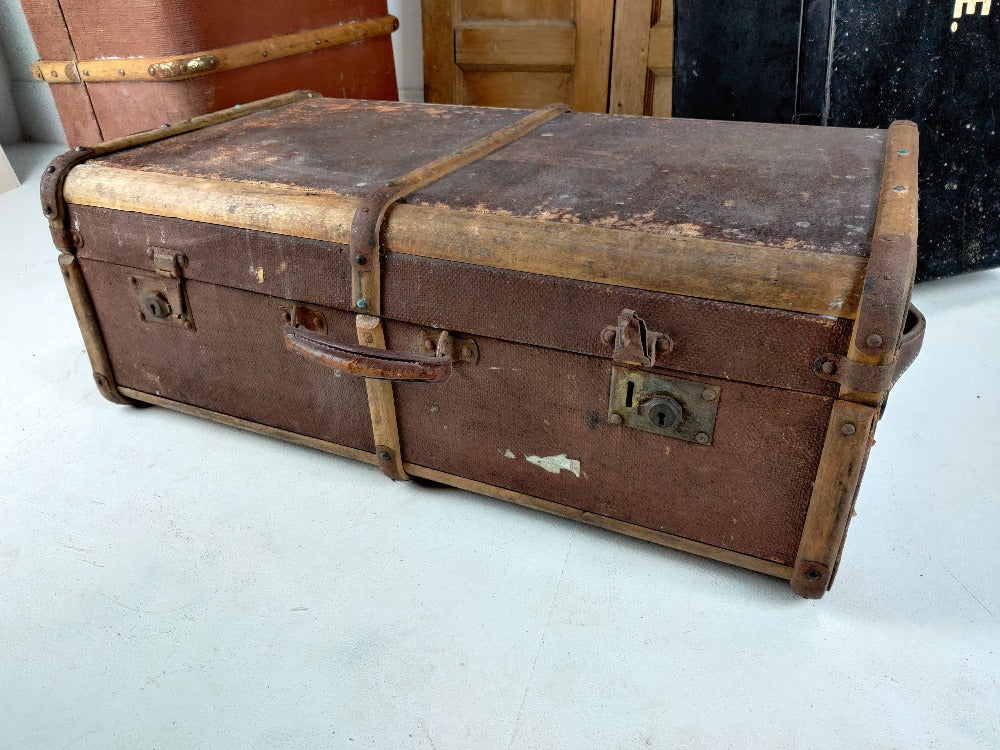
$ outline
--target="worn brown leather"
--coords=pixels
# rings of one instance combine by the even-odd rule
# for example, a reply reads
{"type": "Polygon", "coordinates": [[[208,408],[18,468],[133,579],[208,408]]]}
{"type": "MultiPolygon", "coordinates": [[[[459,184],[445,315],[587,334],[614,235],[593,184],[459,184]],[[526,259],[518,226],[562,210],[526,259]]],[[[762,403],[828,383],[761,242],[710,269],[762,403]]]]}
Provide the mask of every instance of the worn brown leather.
{"type": "MultiPolygon", "coordinates": [[[[441,328],[611,359],[612,350],[598,335],[625,308],[638,310],[653,329],[666,332],[677,342],[673,352],[661,358],[660,367],[696,374],[722,373],[729,379],[835,397],[838,384],[820,379],[811,371],[814,360],[828,352],[846,352],[851,321],[570,280],[555,284],[543,276],[389,253],[382,260],[383,314],[390,319],[414,323],[432,321],[441,328]]],[[[294,289],[297,301],[351,310],[351,263],[347,247],[320,241],[85,206],[69,206],[71,220],[84,242],[77,256],[139,268],[150,262],[145,252],[150,245],[161,244],[188,255],[187,278],[283,297],[286,289],[294,289]],[[247,252],[257,261],[252,268],[245,262],[247,252]],[[263,280],[255,272],[261,267],[263,280]]],[[[353,334],[341,340],[355,342],[353,334]]]]}
{"type": "MultiPolygon", "coordinates": [[[[387,345],[391,351],[418,354],[427,335],[435,335],[446,319],[453,334],[474,338],[479,347],[478,364],[456,366],[446,383],[397,383],[396,403],[404,460],[785,564],[793,563],[831,405],[832,397],[738,382],[717,369],[694,373],[659,367],[657,371],[723,388],[713,444],[710,448],[606,423],[612,352],[599,340],[602,327],[617,320],[618,295],[667,330],[692,332],[691,337],[678,337],[678,349],[696,344],[695,332],[717,337],[715,363],[739,362],[751,330],[778,344],[795,324],[815,346],[844,336],[834,325],[784,313],[759,317],[759,308],[731,305],[731,329],[713,331],[704,325],[721,303],[691,304],[670,295],[633,295],[626,290],[578,282],[553,296],[534,296],[531,275],[495,270],[481,277],[442,261],[391,255],[385,263],[387,345]],[[526,460],[563,455],[580,462],[580,477],[564,469],[555,475],[526,460]],[[431,296],[436,274],[452,279],[450,295],[431,296]],[[553,323],[514,330],[521,318],[553,323]],[[558,348],[564,341],[580,352],[558,348]],[[402,311],[413,323],[394,317],[402,311]]],[[[84,240],[79,252],[119,385],[352,447],[374,451],[363,380],[317,366],[285,348],[287,288],[299,302],[313,303],[326,320],[330,340],[347,343],[357,340],[348,296],[350,265],[346,246],[76,206],[70,210],[84,240]],[[155,236],[187,255],[185,284],[195,325],[193,331],[141,321],[129,277],[134,267],[152,269],[143,247],[155,236]],[[246,269],[247,254],[265,265],[264,283],[246,269]],[[216,283],[192,280],[212,275],[216,283]]],[[[786,368],[801,356],[806,373],[814,356],[800,355],[801,340],[780,355],[786,368]]],[[[563,285],[538,280],[553,293],[563,285]]]]}
{"type": "Polygon", "coordinates": [[[314,332],[298,330],[285,332],[284,343],[287,348],[340,373],[356,377],[398,381],[444,382],[452,375],[452,362],[448,357],[390,351],[338,341],[314,332]]]}

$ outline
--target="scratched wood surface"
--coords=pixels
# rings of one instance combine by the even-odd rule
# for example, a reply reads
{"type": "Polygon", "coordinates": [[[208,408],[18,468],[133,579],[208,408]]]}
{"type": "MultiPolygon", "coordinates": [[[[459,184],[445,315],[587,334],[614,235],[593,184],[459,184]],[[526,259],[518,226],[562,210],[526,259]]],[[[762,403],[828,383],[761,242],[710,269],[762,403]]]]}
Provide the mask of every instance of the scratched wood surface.
{"type": "Polygon", "coordinates": [[[425,93],[425,101],[504,107],[540,107],[553,102],[567,102],[580,111],[606,112],[614,4],[598,0],[488,0],[426,0],[422,1],[425,93]]]}
{"type": "MultiPolygon", "coordinates": [[[[813,252],[863,256],[867,253],[882,171],[884,131],[647,118],[619,118],[573,113],[558,117],[522,139],[410,196],[406,202],[571,224],[616,227],[656,234],[673,234],[813,252]]],[[[463,146],[525,115],[525,111],[315,99],[99,159],[92,162],[130,170],[249,183],[274,183],[353,197],[463,146]]]]}

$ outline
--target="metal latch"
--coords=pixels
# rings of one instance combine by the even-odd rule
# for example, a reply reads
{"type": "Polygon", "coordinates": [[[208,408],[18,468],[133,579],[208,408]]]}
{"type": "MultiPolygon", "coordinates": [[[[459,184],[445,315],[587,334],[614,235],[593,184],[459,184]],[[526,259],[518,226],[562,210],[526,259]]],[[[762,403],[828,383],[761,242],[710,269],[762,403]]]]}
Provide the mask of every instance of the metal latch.
{"type": "Polygon", "coordinates": [[[130,282],[135,291],[139,310],[139,317],[143,321],[177,326],[192,329],[194,325],[183,284],[183,269],[187,264],[187,256],[159,247],[149,247],[146,254],[153,260],[154,276],[137,275],[130,276],[130,282]]]}
{"type": "Polygon", "coordinates": [[[608,415],[608,422],[704,445],[712,444],[721,390],[719,386],[646,371],[635,367],[650,368],[656,366],[658,356],[673,351],[674,342],[667,334],[650,330],[634,310],[623,309],[616,325],[605,328],[601,335],[602,341],[614,348],[608,415]]]}
{"type": "Polygon", "coordinates": [[[602,331],[601,338],[603,342],[614,347],[614,360],[620,363],[651,367],[655,366],[657,355],[669,353],[673,350],[674,342],[667,334],[649,330],[643,320],[634,310],[624,309],[620,313],[617,325],[607,327],[602,331]]]}

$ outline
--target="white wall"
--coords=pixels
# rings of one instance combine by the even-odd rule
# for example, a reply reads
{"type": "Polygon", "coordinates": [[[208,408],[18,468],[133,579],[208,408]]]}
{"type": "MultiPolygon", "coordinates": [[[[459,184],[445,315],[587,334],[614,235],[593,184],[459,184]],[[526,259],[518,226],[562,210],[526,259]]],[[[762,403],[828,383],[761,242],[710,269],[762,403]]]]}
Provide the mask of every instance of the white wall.
{"type": "MultiPolygon", "coordinates": [[[[18,0],[0,0],[0,108],[0,143],[12,143],[22,139],[43,142],[65,142],[52,97],[47,85],[32,78],[28,67],[39,58],[18,0]]],[[[420,3],[416,0],[388,0],[389,12],[400,19],[400,28],[392,36],[400,98],[405,101],[423,101],[423,77],[420,3]]]]}
{"type": "Polygon", "coordinates": [[[420,1],[416,0],[388,0],[389,13],[396,16],[400,22],[400,28],[393,34],[392,38],[400,100],[405,101],[423,101],[424,95],[422,33],[420,1]]]}
{"type": "Polygon", "coordinates": [[[10,71],[4,54],[0,54],[0,145],[13,143],[21,140],[21,128],[15,107],[10,84],[10,71]]]}
{"type": "Polygon", "coordinates": [[[29,69],[31,64],[39,58],[22,11],[19,0],[0,0],[0,46],[7,63],[7,72],[11,96],[19,125],[19,134],[26,140],[45,142],[64,142],[64,136],[51,94],[47,85],[32,78],[29,69]]]}

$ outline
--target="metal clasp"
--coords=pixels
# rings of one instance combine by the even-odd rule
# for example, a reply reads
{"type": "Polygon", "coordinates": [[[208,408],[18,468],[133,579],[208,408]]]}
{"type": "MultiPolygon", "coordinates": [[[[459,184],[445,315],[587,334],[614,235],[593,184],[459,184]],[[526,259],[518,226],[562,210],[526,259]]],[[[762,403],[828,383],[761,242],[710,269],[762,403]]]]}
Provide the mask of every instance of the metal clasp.
{"type": "Polygon", "coordinates": [[[154,276],[132,275],[129,280],[136,292],[140,320],[178,326],[190,329],[194,327],[183,284],[183,269],[188,261],[185,255],[160,247],[149,247],[146,254],[152,259],[154,276]]]}
{"type": "Polygon", "coordinates": [[[614,346],[613,358],[617,363],[650,367],[655,367],[658,354],[667,354],[673,350],[674,343],[668,334],[649,330],[641,317],[634,310],[623,309],[619,316],[617,325],[607,327],[602,331],[601,338],[604,343],[614,346]]]}

